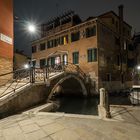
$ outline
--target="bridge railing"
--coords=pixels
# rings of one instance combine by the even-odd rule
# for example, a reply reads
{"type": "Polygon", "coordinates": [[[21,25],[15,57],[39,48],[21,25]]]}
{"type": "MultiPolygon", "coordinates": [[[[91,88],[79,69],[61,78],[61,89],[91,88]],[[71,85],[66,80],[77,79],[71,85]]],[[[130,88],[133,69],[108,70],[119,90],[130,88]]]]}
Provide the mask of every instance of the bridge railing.
{"type": "Polygon", "coordinates": [[[57,64],[51,65],[49,65],[43,68],[46,73],[46,77],[48,78],[50,74],[55,75],[55,74],[60,72],[75,73],[81,75],[84,79],[86,75],[79,66],[72,63],[66,62],[62,62],[57,64]]]}
{"type": "Polygon", "coordinates": [[[15,71],[7,73],[0,75],[0,83],[4,83],[2,84],[0,84],[0,89],[1,89],[3,89],[1,93],[1,90],[0,91],[0,97],[5,96],[3,95],[7,94],[11,92],[15,92],[18,89],[28,84],[29,83],[45,82],[51,78],[49,77],[52,77],[60,74],[64,72],[77,74],[84,78],[86,77],[86,75],[81,69],[78,65],[75,65],[71,63],[67,62],[61,62],[61,63],[53,65],[49,65],[41,68],[33,67],[26,69],[15,70],[15,71]],[[7,82],[4,82],[5,81],[7,82]]]}
{"type": "Polygon", "coordinates": [[[29,82],[30,84],[31,79],[30,81],[30,76],[31,70],[29,69],[19,69],[21,70],[16,70],[8,73],[2,74],[0,76],[0,97],[2,97],[9,93],[14,92],[18,89],[28,84],[29,82]]]}

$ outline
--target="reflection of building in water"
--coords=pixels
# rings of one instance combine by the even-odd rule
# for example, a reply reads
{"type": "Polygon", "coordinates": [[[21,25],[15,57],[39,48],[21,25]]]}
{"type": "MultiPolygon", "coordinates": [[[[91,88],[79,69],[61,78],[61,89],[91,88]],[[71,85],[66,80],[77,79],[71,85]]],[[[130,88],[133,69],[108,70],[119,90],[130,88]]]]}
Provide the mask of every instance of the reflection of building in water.
{"type": "Polygon", "coordinates": [[[41,34],[42,38],[32,42],[32,64],[38,67],[41,67],[45,65],[52,65],[57,64],[61,62],[69,62],[79,66],[85,73],[90,75],[91,81],[91,91],[95,92],[101,87],[105,87],[109,90],[112,90],[120,88],[124,86],[128,86],[128,83],[130,83],[131,79],[127,79],[127,75],[129,74],[131,70],[127,65],[127,58],[128,54],[127,47],[131,39],[131,26],[123,21],[123,8],[121,5],[119,8],[119,16],[112,11],[106,13],[96,17],[90,17],[86,20],[82,22],[82,21],[78,15],[71,11],[64,14],[64,15],[57,17],[45,24],[41,25],[41,34]]]}
{"type": "MultiPolygon", "coordinates": [[[[0,0],[0,75],[6,73],[13,71],[13,0],[0,0]]],[[[7,76],[9,77],[5,77],[5,79],[9,80],[10,77],[11,79],[11,75],[7,76]]],[[[0,82],[5,82],[1,79],[0,77],[0,82]]]]}

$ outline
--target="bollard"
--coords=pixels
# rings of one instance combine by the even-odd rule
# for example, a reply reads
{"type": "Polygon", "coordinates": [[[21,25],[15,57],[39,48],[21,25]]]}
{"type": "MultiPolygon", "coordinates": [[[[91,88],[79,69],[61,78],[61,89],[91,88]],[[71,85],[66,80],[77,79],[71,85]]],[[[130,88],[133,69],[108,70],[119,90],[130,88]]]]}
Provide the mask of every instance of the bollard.
{"type": "Polygon", "coordinates": [[[99,103],[98,108],[99,116],[102,118],[111,118],[110,109],[109,103],[108,100],[108,94],[104,88],[101,88],[100,91],[100,105],[99,103]]]}
{"type": "Polygon", "coordinates": [[[100,106],[105,107],[105,90],[106,89],[102,88],[100,90],[100,106]]]}
{"type": "Polygon", "coordinates": [[[110,110],[109,99],[108,93],[109,92],[105,91],[105,104],[106,114],[106,118],[111,118],[110,110]]]}

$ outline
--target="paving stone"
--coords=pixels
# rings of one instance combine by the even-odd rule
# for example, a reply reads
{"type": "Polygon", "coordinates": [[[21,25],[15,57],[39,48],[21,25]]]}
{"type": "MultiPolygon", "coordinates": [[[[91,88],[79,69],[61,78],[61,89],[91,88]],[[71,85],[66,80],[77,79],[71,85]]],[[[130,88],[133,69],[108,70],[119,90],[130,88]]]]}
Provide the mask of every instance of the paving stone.
{"type": "Polygon", "coordinates": [[[39,140],[53,140],[50,136],[46,136],[48,137],[45,137],[39,140]]]}
{"type": "Polygon", "coordinates": [[[53,134],[50,136],[54,139],[52,140],[81,140],[80,136],[76,133],[73,131],[71,131],[67,129],[60,131],[53,134]]]}
{"type": "Polygon", "coordinates": [[[4,137],[0,137],[0,140],[5,140],[4,137]]]}
{"type": "Polygon", "coordinates": [[[46,119],[39,119],[35,121],[39,126],[45,126],[43,125],[54,123],[54,120],[48,119],[44,118],[46,119]]]}
{"type": "Polygon", "coordinates": [[[36,124],[28,124],[30,125],[26,125],[21,127],[24,132],[25,133],[29,133],[40,129],[40,127],[36,124]]]}
{"type": "Polygon", "coordinates": [[[30,119],[25,119],[27,120],[23,120],[18,122],[20,126],[24,126],[27,125],[35,123],[30,119]]]}
{"type": "Polygon", "coordinates": [[[47,124],[47,125],[42,127],[43,130],[48,134],[52,134],[56,132],[64,129],[64,126],[61,125],[57,123],[53,123],[51,124],[47,124]]]}
{"type": "Polygon", "coordinates": [[[0,137],[2,137],[2,130],[0,128],[0,137]]]}
{"type": "MultiPolygon", "coordinates": [[[[6,135],[4,136],[5,140],[26,140],[24,134],[22,133],[14,135],[10,134],[12,135],[6,135]]],[[[0,140],[1,140],[1,139],[0,138],[0,140]]]]}
{"type": "Polygon", "coordinates": [[[22,133],[22,131],[19,126],[15,126],[17,127],[12,127],[5,129],[2,130],[3,137],[4,136],[9,135],[13,134],[11,135],[16,135],[20,133],[22,133]]]}
{"type": "Polygon", "coordinates": [[[96,136],[92,133],[86,130],[86,128],[84,129],[83,129],[80,128],[76,129],[73,131],[79,135],[81,139],[88,140],[93,140],[95,137],[96,136]]]}
{"type": "Polygon", "coordinates": [[[26,134],[25,135],[26,139],[29,140],[39,140],[47,136],[47,135],[44,131],[40,130],[39,130],[26,134]]]}

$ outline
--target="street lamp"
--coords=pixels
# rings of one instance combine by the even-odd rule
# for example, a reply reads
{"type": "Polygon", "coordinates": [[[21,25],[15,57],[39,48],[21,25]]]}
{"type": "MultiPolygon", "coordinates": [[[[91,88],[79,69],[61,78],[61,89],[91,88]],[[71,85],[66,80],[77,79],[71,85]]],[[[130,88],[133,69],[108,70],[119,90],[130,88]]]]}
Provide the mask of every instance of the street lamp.
{"type": "Polygon", "coordinates": [[[17,23],[22,23],[23,27],[24,25],[24,30],[28,31],[30,33],[36,33],[37,29],[36,25],[34,24],[36,23],[30,22],[26,20],[19,19],[19,18],[15,16],[15,18],[14,22],[17,23]]]}
{"type": "Polygon", "coordinates": [[[26,69],[28,69],[30,66],[27,64],[25,64],[24,67],[26,69]]]}
{"type": "Polygon", "coordinates": [[[137,68],[137,70],[140,70],[140,65],[138,65],[137,68]]]}
{"type": "Polygon", "coordinates": [[[27,28],[30,33],[35,33],[36,31],[36,26],[33,24],[29,24],[27,28]]]}

